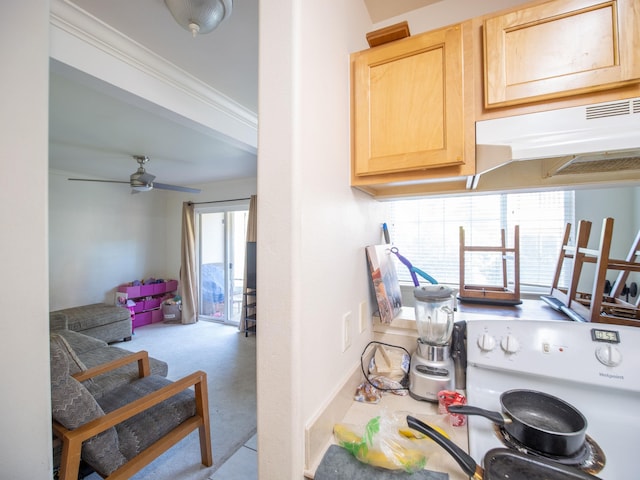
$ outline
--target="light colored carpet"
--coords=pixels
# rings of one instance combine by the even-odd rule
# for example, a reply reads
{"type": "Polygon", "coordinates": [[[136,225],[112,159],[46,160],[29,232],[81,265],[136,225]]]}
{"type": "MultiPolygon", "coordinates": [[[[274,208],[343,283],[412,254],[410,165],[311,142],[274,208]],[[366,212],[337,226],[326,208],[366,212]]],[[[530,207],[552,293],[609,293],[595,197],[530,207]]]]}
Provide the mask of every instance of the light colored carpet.
{"type": "Polygon", "coordinates": [[[157,323],[137,328],[131,341],[118,343],[117,346],[134,351],[147,350],[151,356],[166,361],[169,366],[168,378],[174,380],[200,369],[207,373],[214,467],[206,468],[201,465],[197,431],[192,433],[133,477],[136,480],[203,480],[208,478],[247,441],[256,434],[256,339],[254,335],[246,337],[234,327],[201,321],[191,325],[157,323]]]}

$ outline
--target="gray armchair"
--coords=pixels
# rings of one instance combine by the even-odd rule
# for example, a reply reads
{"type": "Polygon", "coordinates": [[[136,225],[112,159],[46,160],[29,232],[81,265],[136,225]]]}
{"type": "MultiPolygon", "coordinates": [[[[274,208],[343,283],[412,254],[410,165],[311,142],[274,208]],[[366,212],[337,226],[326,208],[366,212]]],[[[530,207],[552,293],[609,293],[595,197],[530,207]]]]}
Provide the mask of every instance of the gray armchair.
{"type": "Polygon", "coordinates": [[[211,466],[212,462],[206,374],[200,370],[174,382],[160,376],[150,374],[148,353],[144,351],[83,371],[76,358],[62,337],[52,334],[50,343],[53,432],[62,442],[62,452],[59,475],[60,480],[77,480],[81,458],[103,477],[112,480],[128,478],[178,442],[195,429],[199,429],[201,460],[204,466],[211,466]],[[132,362],[138,363],[139,378],[127,384],[114,388],[97,399],[92,396],[82,382],[86,382],[99,375],[132,362]]]}

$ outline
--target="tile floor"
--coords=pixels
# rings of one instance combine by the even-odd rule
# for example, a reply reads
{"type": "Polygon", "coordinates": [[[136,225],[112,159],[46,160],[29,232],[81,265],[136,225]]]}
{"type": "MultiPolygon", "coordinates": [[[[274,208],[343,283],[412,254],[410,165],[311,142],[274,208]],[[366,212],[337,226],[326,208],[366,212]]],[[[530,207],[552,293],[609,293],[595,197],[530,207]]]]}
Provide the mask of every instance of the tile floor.
{"type": "Polygon", "coordinates": [[[257,459],[257,438],[255,435],[231,456],[210,478],[210,480],[258,480],[257,459]]]}
{"type": "MultiPolygon", "coordinates": [[[[257,457],[257,436],[254,435],[211,475],[206,480],[258,480],[257,457]]],[[[84,480],[103,480],[96,472],[84,477],[84,480]]],[[[189,479],[179,479],[183,480],[189,479]]]]}

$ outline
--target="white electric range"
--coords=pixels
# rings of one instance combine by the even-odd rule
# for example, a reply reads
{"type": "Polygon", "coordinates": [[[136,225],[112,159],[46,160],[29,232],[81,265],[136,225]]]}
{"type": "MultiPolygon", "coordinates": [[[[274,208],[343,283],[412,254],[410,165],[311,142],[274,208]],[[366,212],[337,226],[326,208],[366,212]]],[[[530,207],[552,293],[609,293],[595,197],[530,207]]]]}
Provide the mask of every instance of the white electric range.
{"type": "MultiPolygon", "coordinates": [[[[511,389],[529,389],[549,393],[573,405],[586,417],[588,423],[586,447],[571,458],[555,458],[562,463],[569,464],[607,480],[639,479],[637,460],[640,453],[640,328],[605,324],[544,320],[472,320],[467,322],[467,371],[466,384],[468,404],[501,412],[500,394],[511,389]]],[[[470,455],[480,464],[486,452],[492,448],[516,448],[523,451],[522,445],[514,445],[506,441],[492,421],[478,416],[468,416],[470,455]]],[[[524,447],[526,453],[535,454],[524,447]]]]}

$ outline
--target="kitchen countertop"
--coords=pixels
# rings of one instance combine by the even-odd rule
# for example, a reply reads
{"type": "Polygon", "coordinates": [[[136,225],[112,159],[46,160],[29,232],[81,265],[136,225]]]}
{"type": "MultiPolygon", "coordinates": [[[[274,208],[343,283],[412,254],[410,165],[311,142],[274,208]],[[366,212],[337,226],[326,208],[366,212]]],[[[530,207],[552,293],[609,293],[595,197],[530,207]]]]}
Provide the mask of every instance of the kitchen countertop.
{"type": "MultiPolygon", "coordinates": [[[[566,315],[552,308],[541,300],[533,299],[523,299],[522,304],[513,306],[501,306],[457,301],[457,309],[454,314],[455,321],[469,321],[481,319],[494,319],[561,320],[565,321],[569,320],[566,315]]],[[[383,324],[376,314],[373,318],[373,331],[379,333],[402,333],[417,338],[417,331],[415,323],[415,312],[413,306],[401,307],[400,312],[390,324],[383,324]]]]}

